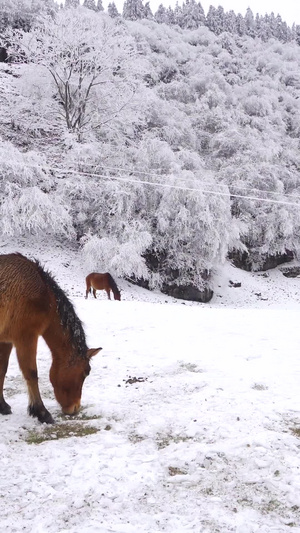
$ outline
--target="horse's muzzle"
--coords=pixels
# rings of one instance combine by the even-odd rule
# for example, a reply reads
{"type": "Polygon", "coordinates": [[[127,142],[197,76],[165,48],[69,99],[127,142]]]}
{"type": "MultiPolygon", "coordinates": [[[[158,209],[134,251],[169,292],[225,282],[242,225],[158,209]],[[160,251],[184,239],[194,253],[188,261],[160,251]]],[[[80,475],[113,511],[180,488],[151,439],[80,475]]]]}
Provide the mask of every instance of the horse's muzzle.
{"type": "Polygon", "coordinates": [[[80,402],[77,403],[71,406],[66,408],[62,408],[62,410],[64,414],[72,416],[72,415],[76,415],[80,409],[80,402]]]}

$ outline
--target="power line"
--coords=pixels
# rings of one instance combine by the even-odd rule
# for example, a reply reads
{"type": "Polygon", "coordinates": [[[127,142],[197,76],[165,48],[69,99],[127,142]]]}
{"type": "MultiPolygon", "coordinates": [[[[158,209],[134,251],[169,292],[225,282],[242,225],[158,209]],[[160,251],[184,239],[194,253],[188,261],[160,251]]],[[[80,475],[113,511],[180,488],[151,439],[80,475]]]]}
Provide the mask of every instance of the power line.
{"type": "MultiPolygon", "coordinates": [[[[280,191],[270,191],[265,189],[257,188],[249,186],[237,185],[230,185],[237,189],[256,191],[268,194],[277,195],[284,195],[284,197],[296,198],[300,199],[300,195],[286,194],[280,191]]],[[[161,178],[161,175],[144,171],[131,169],[125,169],[118,167],[113,167],[100,164],[96,166],[105,169],[112,170],[116,170],[122,172],[138,174],[142,174],[148,176],[152,176],[157,178],[161,178]]],[[[179,176],[175,176],[176,180],[186,182],[186,178],[182,178],[179,176]]],[[[229,188],[229,185],[221,183],[217,183],[217,186],[229,188]]],[[[94,166],[93,164],[85,163],[86,166],[94,166]]]]}
{"type": "Polygon", "coordinates": [[[118,176],[108,176],[104,174],[92,173],[87,173],[79,171],[68,170],[62,172],[67,173],[73,173],[85,176],[94,177],[98,177],[103,178],[109,180],[114,180],[132,183],[148,185],[156,187],[160,187],[172,189],[191,191],[196,192],[200,192],[204,194],[209,194],[217,196],[221,196],[231,198],[233,197],[270,203],[291,206],[296,207],[300,207],[300,204],[296,203],[287,202],[279,200],[275,200],[264,198],[252,196],[241,195],[235,194],[208,190],[197,188],[186,187],[175,185],[168,184],[164,183],[157,183],[144,180],[139,180],[130,178],[126,178],[118,176]]]}
{"type": "MultiPolygon", "coordinates": [[[[90,177],[95,177],[102,178],[108,181],[119,181],[129,183],[141,184],[150,186],[194,192],[202,192],[200,193],[230,198],[237,198],[263,202],[271,204],[285,205],[292,207],[300,207],[300,203],[295,203],[272,199],[246,195],[215,191],[198,188],[187,187],[164,183],[155,182],[151,181],[134,179],[120,176],[114,176],[105,174],[91,173],[70,169],[61,169],[58,167],[52,167],[48,165],[26,165],[16,162],[23,167],[45,169],[61,173],[62,175],[67,174],[73,174],[90,177]]],[[[159,175],[147,173],[142,171],[135,171],[155,177],[160,177],[159,175]]],[[[117,170],[127,172],[126,170],[115,167],[117,170]]],[[[105,169],[110,167],[101,167],[105,169]]],[[[176,175],[174,179],[177,179],[176,175]]],[[[295,196],[291,195],[289,196],[293,197],[295,196]]]]}

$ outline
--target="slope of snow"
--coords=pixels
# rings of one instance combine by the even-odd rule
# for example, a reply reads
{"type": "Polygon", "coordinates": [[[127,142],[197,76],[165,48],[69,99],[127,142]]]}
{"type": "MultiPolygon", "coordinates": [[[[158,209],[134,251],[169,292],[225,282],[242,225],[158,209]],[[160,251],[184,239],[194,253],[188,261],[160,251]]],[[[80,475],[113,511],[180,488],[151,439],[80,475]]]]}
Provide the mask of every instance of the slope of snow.
{"type": "Polygon", "coordinates": [[[253,274],[240,271],[227,264],[219,275],[218,290],[209,304],[185,302],[133,286],[123,280],[117,281],[122,289],[122,301],[107,301],[105,293],[98,292],[98,299],[84,299],[86,271],[83,260],[72,250],[50,243],[46,246],[21,241],[2,244],[1,253],[19,251],[30,257],[37,257],[52,273],[71,299],[84,323],[89,346],[104,348],[92,363],[92,371],[83,388],[81,413],[75,418],[62,417],[48,378],[50,354],[43,340],[39,342],[38,364],[41,395],[56,421],[55,426],[45,426],[27,415],[27,392],[13,352],[5,384],[5,395],[13,410],[12,415],[1,417],[0,438],[1,491],[0,506],[2,530],[11,533],[68,533],[153,533],[214,532],[261,533],[300,532],[300,424],[299,385],[300,379],[299,278],[285,278],[279,270],[253,274]],[[232,287],[230,281],[241,283],[241,287],[232,287]]]}

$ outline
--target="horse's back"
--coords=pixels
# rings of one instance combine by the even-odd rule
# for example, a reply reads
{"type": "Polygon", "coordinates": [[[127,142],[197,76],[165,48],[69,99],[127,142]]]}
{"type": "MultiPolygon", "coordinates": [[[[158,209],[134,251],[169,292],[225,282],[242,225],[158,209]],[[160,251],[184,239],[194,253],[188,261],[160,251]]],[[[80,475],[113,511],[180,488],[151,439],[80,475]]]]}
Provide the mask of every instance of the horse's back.
{"type": "Polygon", "coordinates": [[[101,273],[91,272],[86,278],[86,282],[87,286],[90,286],[97,290],[100,290],[107,286],[108,282],[108,278],[109,274],[107,273],[101,273]]]}
{"type": "Polygon", "coordinates": [[[19,254],[9,254],[5,255],[0,255],[0,341],[5,342],[5,340],[13,341],[18,332],[37,327],[39,330],[51,306],[50,303],[50,296],[45,283],[40,276],[36,263],[19,254]]]}

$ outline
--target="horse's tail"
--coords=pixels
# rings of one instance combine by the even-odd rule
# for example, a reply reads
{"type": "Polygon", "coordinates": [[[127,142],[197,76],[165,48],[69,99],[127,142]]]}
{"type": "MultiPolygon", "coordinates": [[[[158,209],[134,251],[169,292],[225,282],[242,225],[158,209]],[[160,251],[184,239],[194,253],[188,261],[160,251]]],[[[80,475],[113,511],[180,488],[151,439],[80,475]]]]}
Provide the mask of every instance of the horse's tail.
{"type": "Polygon", "coordinates": [[[115,280],[113,278],[110,273],[107,273],[108,278],[111,290],[113,291],[115,299],[121,299],[120,298],[120,291],[117,286],[115,280]],[[117,295],[117,298],[116,297],[117,295]]]}

